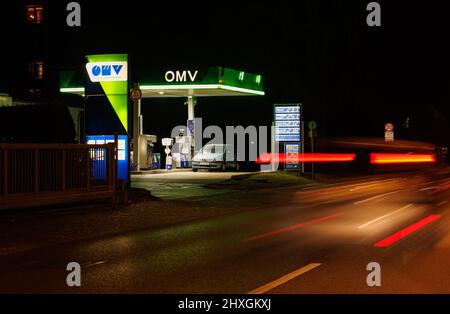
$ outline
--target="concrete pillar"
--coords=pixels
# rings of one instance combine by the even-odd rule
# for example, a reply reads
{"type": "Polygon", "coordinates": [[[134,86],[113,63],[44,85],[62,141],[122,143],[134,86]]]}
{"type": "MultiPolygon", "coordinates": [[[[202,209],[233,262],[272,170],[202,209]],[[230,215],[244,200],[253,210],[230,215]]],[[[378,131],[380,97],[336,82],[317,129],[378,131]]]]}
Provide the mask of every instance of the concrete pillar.
{"type": "Polygon", "coordinates": [[[194,108],[195,104],[195,100],[193,96],[188,96],[187,100],[188,112],[188,120],[194,120],[195,115],[194,108]]]}
{"type": "MultiPolygon", "coordinates": [[[[195,112],[196,98],[193,96],[189,96],[187,97],[188,115],[188,120],[194,121],[195,117],[195,112]]],[[[195,126],[194,124],[194,129],[191,135],[191,149],[189,159],[190,161],[193,157],[195,150],[195,141],[193,140],[194,138],[195,130],[195,126]]],[[[187,127],[189,128],[188,124],[187,127]]]]}
{"type": "Polygon", "coordinates": [[[133,104],[133,143],[134,141],[133,150],[133,162],[136,167],[136,171],[140,171],[140,146],[139,135],[141,135],[142,131],[141,120],[142,122],[141,113],[141,100],[139,99],[138,101],[134,101],[133,104]]]}

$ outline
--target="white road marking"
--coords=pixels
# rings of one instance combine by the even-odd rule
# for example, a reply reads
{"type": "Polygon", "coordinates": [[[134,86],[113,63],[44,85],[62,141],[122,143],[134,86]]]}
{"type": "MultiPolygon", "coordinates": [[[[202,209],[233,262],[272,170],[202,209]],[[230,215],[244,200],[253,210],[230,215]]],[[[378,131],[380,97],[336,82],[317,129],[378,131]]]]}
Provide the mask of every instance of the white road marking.
{"type": "Polygon", "coordinates": [[[305,273],[314,269],[321,265],[321,263],[311,263],[307,265],[290,273],[279,278],[271,282],[251,291],[247,293],[250,294],[262,294],[279,286],[301,275],[305,274],[305,273]]]}
{"type": "Polygon", "coordinates": [[[361,229],[371,224],[383,219],[401,211],[410,207],[414,205],[413,204],[409,204],[405,206],[388,214],[382,216],[370,221],[369,222],[358,227],[360,229],[361,229]]]}
{"type": "Polygon", "coordinates": [[[99,265],[104,264],[107,262],[105,261],[97,261],[99,262],[95,262],[89,263],[85,265],[82,266],[85,268],[86,268],[99,265]]]}
{"type": "Polygon", "coordinates": [[[389,182],[397,181],[397,179],[387,179],[383,180],[378,180],[366,182],[361,184],[351,185],[352,189],[348,190],[352,192],[360,189],[369,188],[375,186],[377,186],[384,183],[389,182]]]}
{"type": "Polygon", "coordinates": [[[441,206],[449,202],[446,200],[443,201],[437,204],[437,206],[441,206]]]}
{"type": "Polygon", "coordinates": [[[364,200],[359,201],[354,203],[354,205],[358,205],[369,201],[377,199],[381,197],[385,196],[399,192],[399,190],[395,191],[394,191],[386,193],[381,194],[364,200]]]}
{"type": "Polygon", "coordinates": [[[421,189],[418,191],[421,192],[431,190],[441,188],[438,186],[432,186],[434,187],[429,187],[421,189]]]}

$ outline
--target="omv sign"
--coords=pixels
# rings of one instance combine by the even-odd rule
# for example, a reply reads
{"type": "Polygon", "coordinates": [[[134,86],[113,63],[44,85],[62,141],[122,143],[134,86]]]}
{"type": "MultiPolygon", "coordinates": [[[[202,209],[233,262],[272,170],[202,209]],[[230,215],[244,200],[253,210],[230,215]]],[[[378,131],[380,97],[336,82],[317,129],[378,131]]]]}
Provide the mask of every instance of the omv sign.
{"type": "Polygon", "coordinates": [[[86,64],[86,69],[90,78],[91,82],[117,81],[127,81],[127,61],[117,61],[115,62],[90,62],[86,64]]]}

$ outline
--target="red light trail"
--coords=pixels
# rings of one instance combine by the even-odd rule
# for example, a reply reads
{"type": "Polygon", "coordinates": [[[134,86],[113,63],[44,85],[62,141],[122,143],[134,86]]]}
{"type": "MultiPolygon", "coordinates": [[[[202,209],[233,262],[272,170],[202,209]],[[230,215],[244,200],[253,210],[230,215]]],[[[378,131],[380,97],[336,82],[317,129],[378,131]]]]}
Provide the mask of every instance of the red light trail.
{"type": "Polygon", "coordinates": [[[370,164],[392,164],[415,163],[433,163],[437,160],[433,154],[411,154],[389,153],[370,153],[370,164]]]}
{"type": "Polygon", "coordinates": [[[441,215],[431,215],[411,225],[392,235],[374,244],[374,247],[388,247],[414,232],[415,232],[441,217],[441,215]]]}
{"type": "Polygon", "coordinates": [[[280,163],[293,162],[306,162],[304,163],[313,162],[351,162],[355,160],[355,154],[326,153],[307,153],[299,154],[296,156],[290,156],[284,153],[276,154],[266,153],[257,158],[256,163],[262,164],[267,163],[276,162],[280,163]]]}
{"type": "Polygon", "coordinates": [[[292,230],[306,226],[335,218],[340,216],[344,213],[337,213],[332,215],[320,218],[310,221],[297,224],[285,227],[278,229],[265,233],[247,238],[243,240],[244,242],[258,240],[264,238],[284,232],[292,230]]]}

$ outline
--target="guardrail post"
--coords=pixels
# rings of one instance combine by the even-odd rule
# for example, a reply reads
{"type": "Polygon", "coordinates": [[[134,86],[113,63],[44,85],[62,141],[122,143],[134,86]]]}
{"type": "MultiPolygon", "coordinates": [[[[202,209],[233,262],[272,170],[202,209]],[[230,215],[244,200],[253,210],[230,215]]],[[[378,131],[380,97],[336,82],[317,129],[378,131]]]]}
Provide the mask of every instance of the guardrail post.
{"type": "Polygon", "coordinates": [[[114,141],[113,156],[112,161],[113,159],[113,175],[114,193],[113,204],[114,208],[118,203],[119,201],[118,192],[119,194],[118,188],[119,188],[117,175],[118,177],[118,134],[116,131],[114,134],[114,141]]]}
{"type": "Polygon", "coordinates": [[[90,148],[87,148],[86,152],[85,161],[86,171],[85,169],[86,183],[86,187],[88,191],[90,188],[90,170],[91,172],[90,163],[90,148]]]}
{"type": "Polygon", "coordinates": [[[107,159],[108,179],[108,184],[109,188],[114,189],[114,181],[113,177],[114,177],[113,171],[114,161],[113,148],[113,144],[110,143],[106,145],[106,155],[107,159]]]}
{"type": "Polygon", "coordinates": [[[38,193],[39,191],[39,177],[40,173],[39,164],[39,151],[40,150],[36,149],[34,154],[35,156],[35,192],[38,193]]]}
{"type": "Polygon", "coordinates": [[[2,166],[3,170],[2,171],[3,178],[2,179],[2,187],[3,191],[2,191],[4,195],[8,194],[8,149],[5,148],[3,151],[2,166]]]}
{"type": "Polygon", "coordinates": [[[67,174],[66,176],[67,171],[66,160],[66,152],[63,148],[62,153],[62,157],[61,168],[62,166],[61,173],[62,177],[61,178],[61,188],[63,192],[66,190],[66,180],[67,174]]]}

